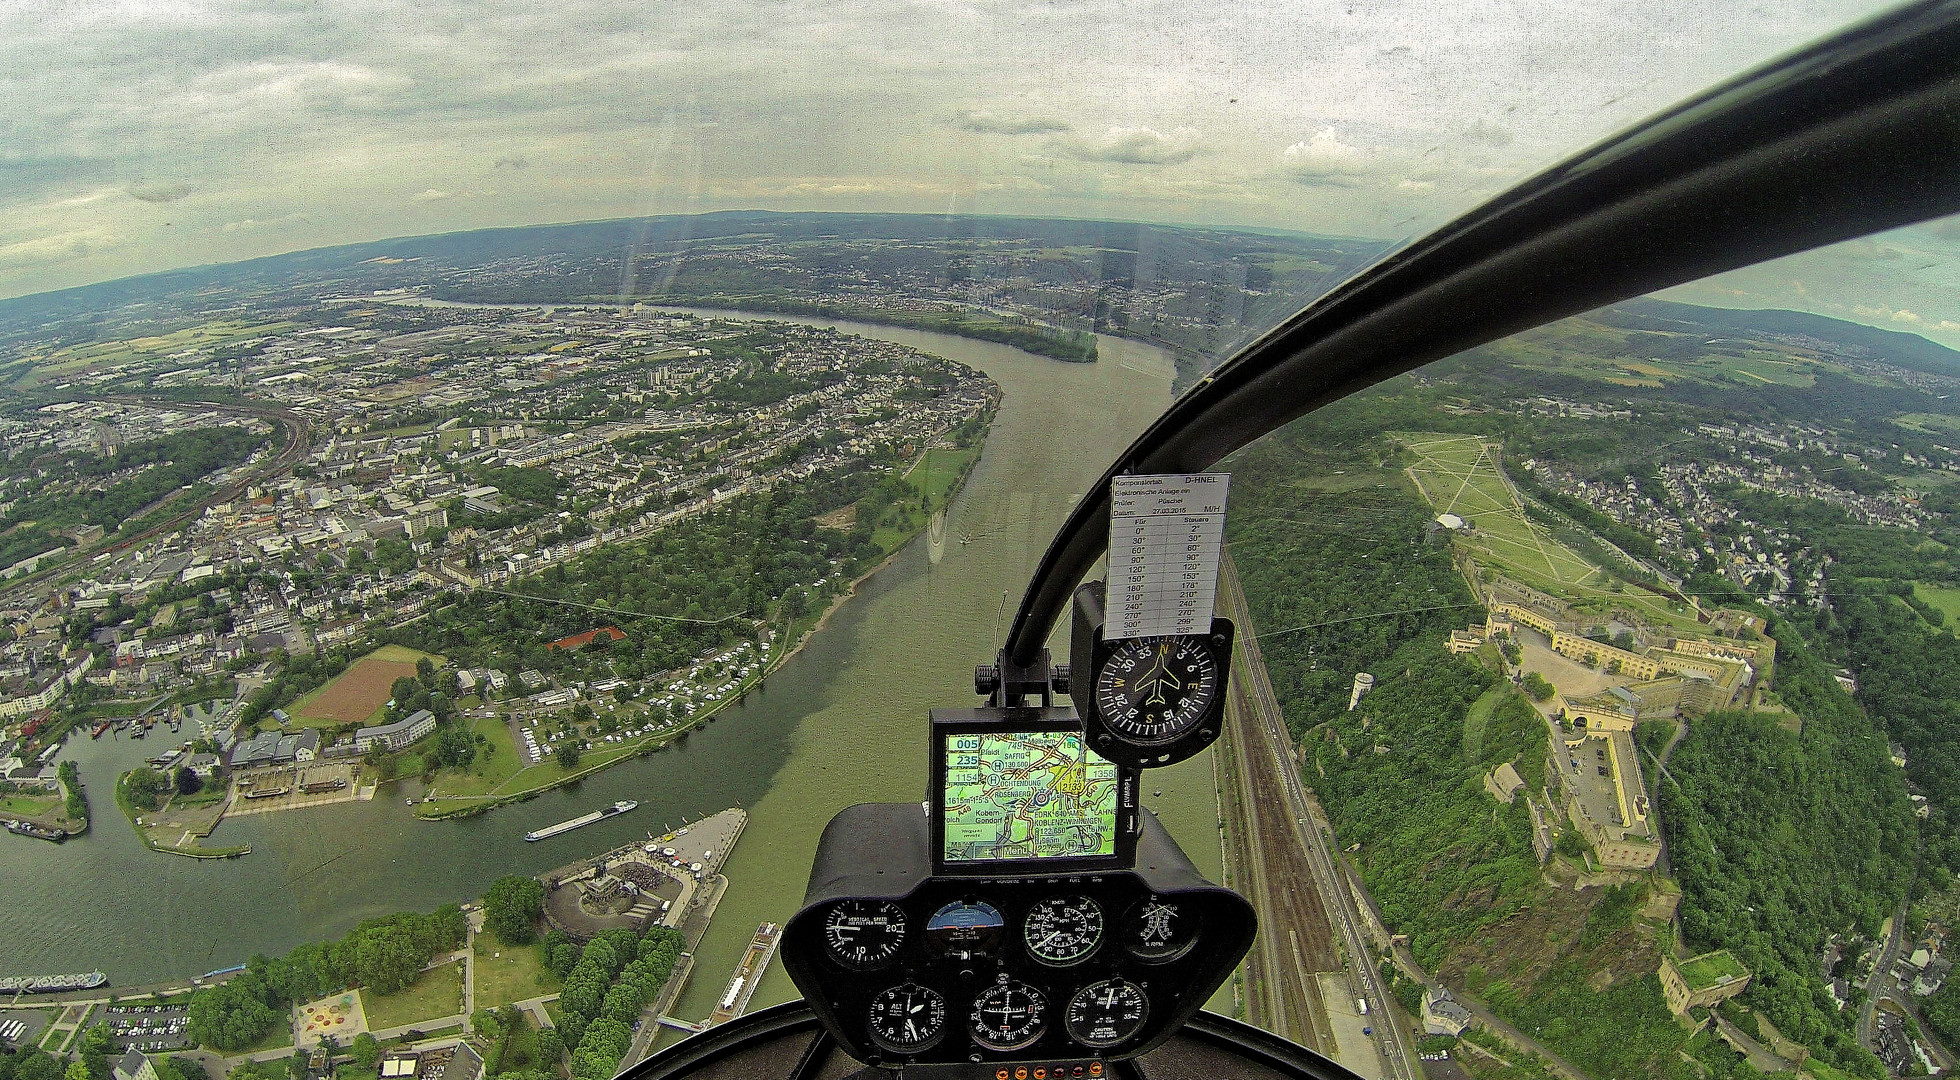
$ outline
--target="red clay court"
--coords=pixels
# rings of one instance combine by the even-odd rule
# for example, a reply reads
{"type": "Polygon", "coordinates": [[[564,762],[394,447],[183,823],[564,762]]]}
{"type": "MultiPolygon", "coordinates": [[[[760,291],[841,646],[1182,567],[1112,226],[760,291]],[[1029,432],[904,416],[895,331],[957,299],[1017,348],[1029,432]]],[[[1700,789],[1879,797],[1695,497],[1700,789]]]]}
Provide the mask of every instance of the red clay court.
{"type": "Polygon", "coordinates": [[[587,646],[601,633],[606,633],[615,641],[624,640],[624,632],[615,627],[607,626],[566,637],[550,643],[546,648],[557,648],[571,650],[587,646]]]}

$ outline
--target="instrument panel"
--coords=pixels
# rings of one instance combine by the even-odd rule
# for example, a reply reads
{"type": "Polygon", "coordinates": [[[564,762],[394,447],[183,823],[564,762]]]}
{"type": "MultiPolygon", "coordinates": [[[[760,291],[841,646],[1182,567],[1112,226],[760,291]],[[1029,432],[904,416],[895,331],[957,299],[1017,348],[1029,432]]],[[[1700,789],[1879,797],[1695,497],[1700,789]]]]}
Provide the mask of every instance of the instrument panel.
{"type": "Polygon", "coordinates": [[[1155,889],[1135,870],[1094,874],[993,880],[927,877],[903,896],[838,896],[807,905],[786,927],[782,955],[797,982],[855,1056],[871,1064],[1051,1062],[1074,1064],[1131,1057],[1166,1037],[1209,997],[1250,945],[1254,922],[1248,904],[1227,890],[1199,882],[1193,887],[1155,889]]]}

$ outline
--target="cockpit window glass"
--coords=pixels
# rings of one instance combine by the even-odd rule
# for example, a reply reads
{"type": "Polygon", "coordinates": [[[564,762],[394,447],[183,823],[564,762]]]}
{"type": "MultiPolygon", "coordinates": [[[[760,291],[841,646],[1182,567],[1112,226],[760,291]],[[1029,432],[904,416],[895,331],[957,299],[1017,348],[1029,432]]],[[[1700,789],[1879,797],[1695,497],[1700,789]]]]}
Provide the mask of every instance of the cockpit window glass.
{"type": "MultiPolygon", "coordinates": [[[[468,1072],[511,1080],[600,1080],[702,1025],[795,995],[772,953],[825,820],[855,802],[919,803],[928,773],[926,709],[963,704],[1053,531],[1114,456],[1205,372],[1349,276],[1478,203],[1679,99],[1876,11],[1869,3],[1340,3],[1287,4],[417,5],[24,4],[0,19],[0,824],[0,1080],[362,1080],[468,1072]]],[[[1275,433],[1234,455],[1220,611],[1240,624],[1231,726],[1214,749],[1155,773],[1137,791],[1204,875],[1265,899],[1253,958],[1208,1003],[1376,1075],[1735,1077],[1799,1066],[1821,1080],[1953,1065],[1960,1010],[1944,956],[1954,892],[1955,529],[1960,232],[1947,220],[1776,261],[1532,330],[1408,374],[1275,433]]]]}

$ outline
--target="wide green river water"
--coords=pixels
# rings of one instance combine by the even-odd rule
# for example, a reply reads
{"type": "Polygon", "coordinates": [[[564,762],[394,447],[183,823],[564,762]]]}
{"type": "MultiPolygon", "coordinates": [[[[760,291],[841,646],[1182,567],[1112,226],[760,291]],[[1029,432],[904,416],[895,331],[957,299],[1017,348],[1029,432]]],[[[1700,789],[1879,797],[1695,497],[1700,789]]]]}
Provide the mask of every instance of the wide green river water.
{"type": "MultiPolygon", "coordinates": [[[[1100,363],[1076,366],[965,338],[829,320],[795,319],[910,345],[977,368],[999,383],[1005,396],[979,464],[949,511],[941,544],[923,535],[865,583],[763,687],[669,752],[638,759],[538,799],[458,822],[418,822],[403,803],[419,785],[388,786],[375,801],[243,818],[220,825],[212,844],[253,844],[254,853],[239,860],[203,862],[146,851],[113,804],[113,776],[172,743],[165,732],[141,742],[76,738],[69,745],[94,806],[95,830],[61,846],[0,834],[0,975],[102,970],[120,987],[183,978],[340,934],[365,917],[470,899],[504,873],[533,874],[736,804],[751,811],[752,821],[725,868],[730,884],[675,1013],[705,1018],[760,921],[783,922],[800,904],[816,838],[832,814],[853,802],[919,800],[925,789],[927,709],[972,704],[971,669],[991,659],[1012,608],[1057,524],[1112,457],[1169,403],[1172,366],[1164,352],[1136,343],[1104,337],[1100,363]],[[536,844],[522,834],[624,798],[639,799],[639,810],[536,844]]],[[[1216,880],[1221,856],[1210,755],[1146,776],[1145,797],[1201,868],[1216,880]]],[[[797,996],[780,966],[774,966],[754,998],[752,1009],[797,996]]]]}

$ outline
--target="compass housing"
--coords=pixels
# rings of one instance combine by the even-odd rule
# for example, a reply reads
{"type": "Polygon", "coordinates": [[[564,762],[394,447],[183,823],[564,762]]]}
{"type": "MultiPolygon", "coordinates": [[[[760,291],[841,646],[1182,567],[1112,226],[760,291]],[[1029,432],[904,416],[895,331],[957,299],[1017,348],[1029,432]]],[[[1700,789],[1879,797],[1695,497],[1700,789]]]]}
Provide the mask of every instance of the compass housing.
{"type": "Polygon", "coordinates": [[[1235,629],[1229,619],[1212,618],[1210,633],[1166,639],[1105,639],[1104,581],[1089,581],[1075,592],[1071,644],[1071,693],[1090,748],[1106,759],[1126,767],[1149,768],[1170,765],[1192,757],[1214,742],[1221,732],[1235,629]],[[1163,722],[1140,724],[1110,714],[1102,692],[1110,665],[1145,641],[1175,641],[1172,651],[1189,657],[1194,651],[1207,662],[1196,666],[1209,668],[1209,680],[1157,684],[1156,690],[1171,696],[1191,694],[1189,702],[1167,701],[1158,710],[1163,722]]]}

